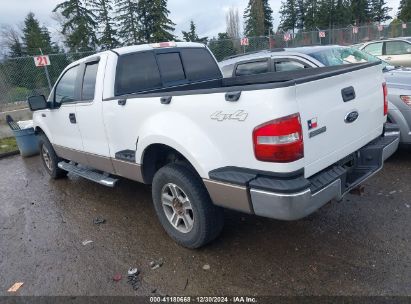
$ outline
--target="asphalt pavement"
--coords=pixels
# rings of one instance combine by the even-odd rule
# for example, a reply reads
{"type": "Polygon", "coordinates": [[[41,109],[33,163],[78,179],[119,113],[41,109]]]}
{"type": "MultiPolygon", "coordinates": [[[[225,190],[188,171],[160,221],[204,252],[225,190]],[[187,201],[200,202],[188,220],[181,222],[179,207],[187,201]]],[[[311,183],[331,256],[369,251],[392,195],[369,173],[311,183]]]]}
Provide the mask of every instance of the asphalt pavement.
{"type": "Polygon", "coordinates": [[[55,181],[49,179],[38,157],[23,159],[17,156],[0,160],[0,295],[11,295],[7,290],[16,282],[24,282],[15,294],[22,295],[231,295],[265,296],[270,295],[326,295],[330,296],[351,295],[411,295],[411,152],[402,150],[386,163],[385,168],[365,184],[365,194],[361,196],[348,195],[341,203],[330,203],[308,218],[294,222],[284,222],[251,216],[229,211],[225,211],[225,227],[222,234],[215,242],[199,250],[190,250],[179,247],[165,233],[157,220],[152,204],[150,187],[122,179],[117,188],[111,189],[71,175],[66,179],[55,181]],[[127,272],[130,267],[139,269],[138,282],[135,289],[127,281],[127,272]],[[93,223],[96,218],[106,220],[99,224],[93,223]]]}

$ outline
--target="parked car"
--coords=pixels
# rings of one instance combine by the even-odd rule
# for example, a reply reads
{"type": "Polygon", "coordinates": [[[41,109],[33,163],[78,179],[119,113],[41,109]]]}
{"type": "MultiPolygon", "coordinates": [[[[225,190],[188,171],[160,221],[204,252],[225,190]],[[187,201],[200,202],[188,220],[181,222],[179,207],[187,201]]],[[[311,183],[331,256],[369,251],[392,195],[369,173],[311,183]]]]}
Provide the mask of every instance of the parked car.
{"type": "Polygon", "coordinates": [[[392,66],[376,57],[352,48],[337,46],[317,46],[313,47],[308,47],[284,49],[275,50],[274,52],[268,51],[264,51],[237,57],[226,60],[220,63],[220,65],[225,77],[233,77],[241,75],[245,70],[249,74],[257,74],[262,72],[282,71],[285,64],[288,70],[296,70],[354,63],[375,62],[381,61],[383,73],[387,83],[389,106],[388,121],[398,125],[401,131],[401,143],[405,145],[411,145],[411,68],[397,67],[392,66]],[[262,70],[262,65],[266,68],[262,70]]]}
{"type": "Polygon", "coordinates": [[[411,37],[402,37],[404,38],[399,38],[383,40],[368,42],[363,45],[360,49],[385,61],[394,66],[400,66],[411,67],[411,37]]]}
{"type": "Polygon", "coordinates": [[[115,185],[119,176],[152,185],[154,207],[160,222],[168,234],[181,245],[191,248],[200,247],[218,236],[223,226],[223,213],[221,207],[281,220],[295,220],[307,216],[331,200],[341,198],[382,168],[384,160],[397,150],[399,138],[384,135],[388,104],[383,76],[378,62],[351,66],[339,66],[288,72],[284,74],[273,73],[224,79],[215,59],[206,46],[195,43],[160,43],[151,45],[130,46],[100,53],[72,63],[61,74],[47,101],[43,95],[29,98],[35,129],[40,139],[41,156],[45,168],[52,178],[64,177],[69,172],[111,187],[115,185]]]}

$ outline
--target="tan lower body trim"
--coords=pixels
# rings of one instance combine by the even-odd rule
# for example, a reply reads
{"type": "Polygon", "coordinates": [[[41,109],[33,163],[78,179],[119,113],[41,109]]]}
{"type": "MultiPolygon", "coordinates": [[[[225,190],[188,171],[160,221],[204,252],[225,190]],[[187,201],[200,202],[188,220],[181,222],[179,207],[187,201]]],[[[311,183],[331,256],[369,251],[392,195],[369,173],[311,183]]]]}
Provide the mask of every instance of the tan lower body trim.
{"type": "Polygon", "coordinates": [[[127,162],[115,159],[112,159],[112,161],[116,174],[125,178],[139,182],[143,182],[142,172],[141,167],[141,165],[134,163],[127,162]]]}
{"type": "Polygon", "coordinates": [[[225,183],[204,179],[204,183],[207,189],[214,204],[222,207],[239,211],[250,214],[254,212],[253,211],[251,206],[247,189],[244,187],[231,184],[225,183]]]}
{"type": "Polygon", "coordinates": [[[62,158],[82,164],[104,172],[120,176],[134,181],[143,182],[141,166],[138,164],[123,161],[85,152],[67,148],[57,145],[53,145],[57,155],[62,158]]]}

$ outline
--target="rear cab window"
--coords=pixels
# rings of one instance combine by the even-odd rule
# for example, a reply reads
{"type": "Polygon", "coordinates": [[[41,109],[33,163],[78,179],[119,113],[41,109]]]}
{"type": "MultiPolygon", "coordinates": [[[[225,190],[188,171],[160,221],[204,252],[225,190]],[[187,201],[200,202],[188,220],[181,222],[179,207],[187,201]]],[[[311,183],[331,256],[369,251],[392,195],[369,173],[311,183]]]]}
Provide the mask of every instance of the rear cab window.
{"type": "Polygon", "coordinates": [[[115,88],[115,96],[129,94],[147,92],[192,83],[218,79],[222,78],[221,72],[216,62],[210,53],[206,48],[172,48],[165,50],[163,49],[132,53],[119,56],[116,73],[115,88]]]}

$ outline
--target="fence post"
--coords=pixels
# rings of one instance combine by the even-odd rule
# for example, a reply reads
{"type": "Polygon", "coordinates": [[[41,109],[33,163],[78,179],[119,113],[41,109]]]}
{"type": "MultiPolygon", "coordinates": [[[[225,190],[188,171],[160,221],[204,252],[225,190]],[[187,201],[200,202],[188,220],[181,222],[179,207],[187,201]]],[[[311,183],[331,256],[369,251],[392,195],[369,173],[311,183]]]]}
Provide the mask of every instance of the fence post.
{"type": "MultiPolygon", "coordinates": [[[[48,70],[47,65],[44,65],[46,77],[47,79],[50,92],[51,92],[52,89],[51,82],[48,70]]],[[[40,48],[39,49],[42,56],[43,54],[42,49],[40,48]]]]}

